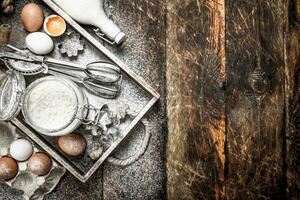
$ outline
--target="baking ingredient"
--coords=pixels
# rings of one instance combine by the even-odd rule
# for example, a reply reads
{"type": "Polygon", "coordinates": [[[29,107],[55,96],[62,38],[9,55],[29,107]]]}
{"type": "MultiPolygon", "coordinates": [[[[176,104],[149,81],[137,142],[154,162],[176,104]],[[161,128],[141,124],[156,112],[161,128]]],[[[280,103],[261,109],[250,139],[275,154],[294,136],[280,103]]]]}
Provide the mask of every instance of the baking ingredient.
{"type": "Polygon", "coordinates": [[[65,20],[61,17],[57,15],[52,15],[48,17],[47,17],[44,22],[44,29],[47,34],[53,37],[57,37],[62,35],[66,30],[66,24],[65,20]]]}
{"type": "Polygon", "coordinates": [[[36,4],[32,3],[27,3],[23,8],[21,14],[21,21],[23,24],[26,30],[30,32],[35,32],[39,30],[42,26],[44,17],[42,9],[36,4]]]}
{"type": "Polygon", "coordinates": [[[33,151],[33,149],[32,145],[28,140],[24,139],[18,139],[11,144],[10,149],[10,155],[15,159],[18,161],[23,161],[28,160],[28,158],[32,155],[33,151]]]}
{"type": "Polygon", "coordinates": [[[91,25],[98,27],[109,39],[117,44],[121,44],[126,38],[125,35],[115,23],[107,17],[103,7],[103,0],[88,0],[90,1],[82,0],[52,0],[76,21],[82,24],[91,25]]]}
{"type": "Polygon", "coordinates": [[[28,163],[28,169],[35,174],[41,176],[48,174],[50,170],[52,167],[52,162],[50,158],[47,154],[39,152],[31,156],[28,163]]]}
{"type": "Polygon", "coordinates": [[[33,33],[32,33],[27,36],[25,41],[26,43],[27,48],[34,53],[40,55],[44,55],[48,54],[53,50],[54,46],[53,40],[46,34],[41,32],[35,32],[33,33]]]}
{"type": "Polygon", "coordinates": [[[85,151],[86,147],[86,140],[81,135],[73,133],[59,137],[58,144],[61,150],[68,155],[73,156],[78,156],[82,154],[85,151]]]}
{"type": "Polygon", "coordinates": [[[16,161],[12,158],[8,157],[3,157],[1,158],[0,159],[0,180],[8,180],[13,178],[17,175],[18,171],[18,165],[16,161]]]}
{"type": "Polygon", "coordinates": [[[77,105],[78,107],[77,97],[75,91],[64,82],[63,80],[59,81],[56,79],[49,79],[40,82],[32,88],[28,95],[27,102],[27,106],[28,122],[34,126],[40,127],[48,132],[52,132],[59,131],[69,125],[74,119],[77,113],[77,105]]]}

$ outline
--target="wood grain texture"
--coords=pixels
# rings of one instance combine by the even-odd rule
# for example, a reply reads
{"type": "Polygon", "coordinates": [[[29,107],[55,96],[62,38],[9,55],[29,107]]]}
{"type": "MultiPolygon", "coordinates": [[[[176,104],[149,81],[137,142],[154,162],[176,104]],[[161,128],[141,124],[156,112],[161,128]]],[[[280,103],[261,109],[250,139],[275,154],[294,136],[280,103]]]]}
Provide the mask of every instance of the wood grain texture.
{"type": "Polygon", "coordinates": [[[287,172],[287,183],[288,199],[300,199],[300,169],[299,164],[300,166],[300,97],[299,99],[300,91],[300,58],[299,60],[300,52],[300,0],[293,0],[289,2],[288,9],[289,21],[288,21],[286,41],[286,53],[285,57],[286,65],[285,72],[286,82],[285,86],[286,106],[286,142],[287,150],[286,154],[287,172]]]}
{"type": "Polygon", "coordinates": [[[284,148],[284,87],[285,81],[284,74],[285,66],[284,57],[285,5],[286,1],[282,0],[266,0],[262,1],[252,0],[247,1],[241,0],[228,0],[226,3],[226,62],[227,83],[226,100],[226,117],[227,121],[226,128],[227,143],[226,158],[226,195],[227,199],[283,199],[285,196],[285,189],[284,160],[283,156],[284,148]]]}
{"type": "Polygon", "coordinates": [[[224,164],[225,160],[224,153],[225,136],[224,97],[223,85],[225,80],[224,27],[225,23],[224,14],[224,0],[212,1],[199,1],[189,0],[181,1],[167,0],[167,80],[169,131],[167,152],[168,196],[169,199],[218,199],[224,197],[224,164]]]}

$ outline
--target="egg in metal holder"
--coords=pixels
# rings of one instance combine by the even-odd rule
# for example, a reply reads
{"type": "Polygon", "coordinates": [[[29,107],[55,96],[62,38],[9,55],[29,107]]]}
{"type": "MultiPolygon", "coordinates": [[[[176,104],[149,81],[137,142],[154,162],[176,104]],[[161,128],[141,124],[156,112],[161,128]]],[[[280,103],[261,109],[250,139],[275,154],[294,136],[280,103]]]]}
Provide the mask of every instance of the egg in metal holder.
{"type": "MultiPolygon", "coordinates": [[[[11,187],[24,192],[22,196],[26,199],[42,199],[44,195],[52,191],[56,186],[61,178],[64,174],[66,170],[55,162],[52,158],[52,167],[49,173],[43,176],[39,176],[31,172],[28,168],[28,160],[21,162],[17,161],[18,167],[18,171],[17,175],[13,178],[4,182],[11,187]],[[43,188],[43,192],[40,192],[39,188],[43,188]]],[[[9,151],[10,144],[19,139],[27,139],[15,126],[8,122],[0,121],[0,138],[1,136],[0,145],[0,157],[11,157],[9,151]]],[[[33,150],[33,154],[41,152],[32,142],[33,150]]]]}

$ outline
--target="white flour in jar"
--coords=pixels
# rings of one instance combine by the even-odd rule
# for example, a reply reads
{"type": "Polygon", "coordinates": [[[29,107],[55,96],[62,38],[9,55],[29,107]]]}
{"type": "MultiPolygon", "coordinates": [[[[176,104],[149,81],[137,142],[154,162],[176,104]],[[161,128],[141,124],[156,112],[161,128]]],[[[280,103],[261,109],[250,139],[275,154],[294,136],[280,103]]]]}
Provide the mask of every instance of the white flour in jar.
{"type": "Polygon", "coordinates": [[[77,108],[78,104],[76,94],[73,89],[68,86],[62,82],[55,80],[47,80],[38,84],[31,90],[29,95],[27,99],[27,113],[31,123],[35,126],[39,127],[50,132],[50,131],[59,130],[63,128],[71,122],[74,118],[77,112],[77,108]]]}

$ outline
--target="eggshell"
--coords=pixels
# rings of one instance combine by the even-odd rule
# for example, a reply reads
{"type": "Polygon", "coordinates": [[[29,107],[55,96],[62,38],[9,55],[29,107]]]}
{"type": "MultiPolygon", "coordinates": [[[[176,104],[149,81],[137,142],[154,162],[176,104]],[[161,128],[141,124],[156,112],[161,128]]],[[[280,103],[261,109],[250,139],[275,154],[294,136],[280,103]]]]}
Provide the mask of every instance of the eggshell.
{"type": "Polygon", "coordinates": [[[50,15],[45,19],[43,27],[45,32],[49,35],[53,37],[57,37],[62,35],[66,30],[66,24],[65,20],[61,17],[57,15],[50,15]]]}
{"type": "Polygon", "coordinates": [[[52,162],[50,158],[47,154],[43,153],[36,153],[30,157],[28,164],[28,169],[35,174],[41,176],[48,174],[52,167],[52,162]]]}
{"type": "Polygon", "coordinates": [[[43,23],[44,15],[42,10],[38,5],[33,3],[29,3],[24,6],[21,13],[21,21],[23,24],[25,29],[30,32],[34,32],[37,31],[42,27],[43,23]]]}
{"type": "Polygon", "coordinates": [[[68,155],[73,156],[78,156],[82,154],[85,151],[86,147],[86,140],[81,135],[73,133],[59,137],[58,144],[61,150],[68,155]]]}
{"type": "Polygon", "coordinates": [[[17,175],[18,171],[18,165],[16,161],[12,158],[8,157],[4,157],[0,158],[0,179],[3,180],[8,180],[13,178],[17,175]]]}
{"type": "Polygon", "coordinates": [[[27,36],[25,41],[26,43],[27,48],[34,53],[40,55],[44,55],[48,54],[53,50],[54,46],[53,40],[46,34],[41,32],[35,32],[33,33],[32,33],[27,36]]]}
{"type": "Polygon", "coordinates": [[[23,161],[28,160],[28,158],[32,155],[33,151],[33,149],[32,145],[28,140],[24,139],[18,139],[11,144],[10,149],[10,154],[15,160],[19,161],[23,161]]]}

